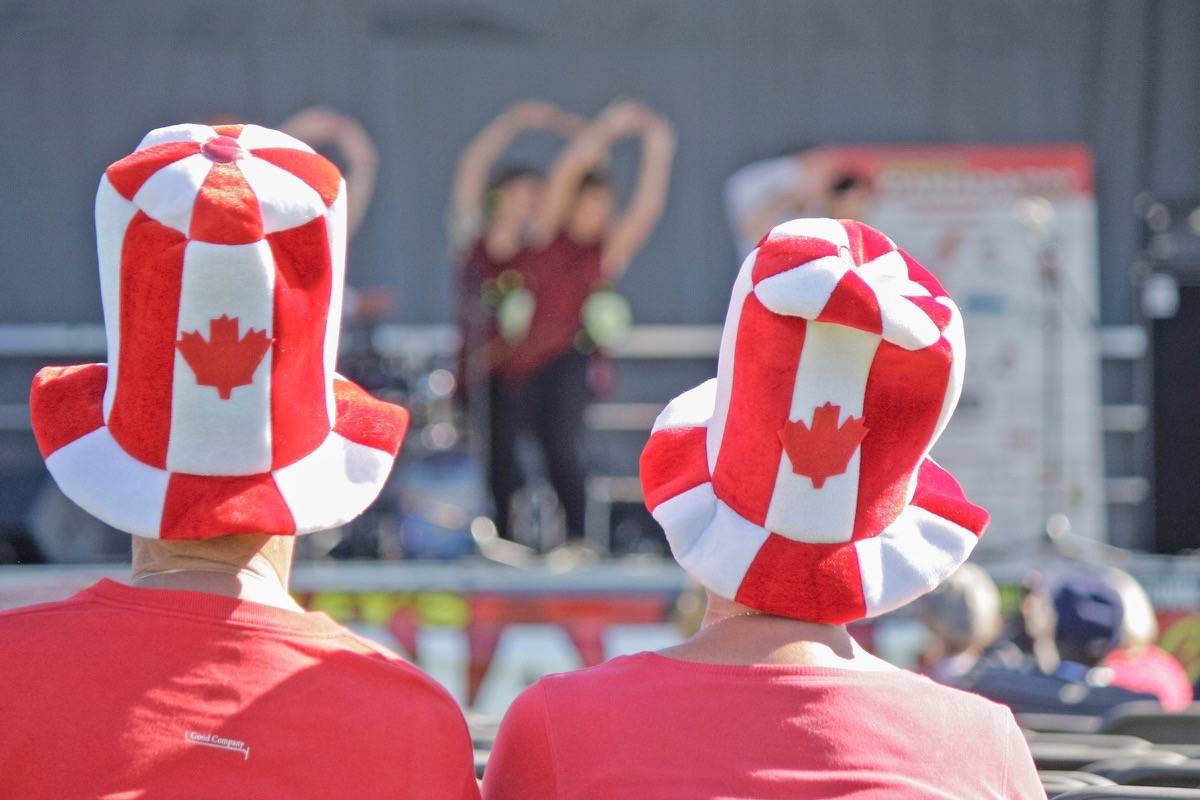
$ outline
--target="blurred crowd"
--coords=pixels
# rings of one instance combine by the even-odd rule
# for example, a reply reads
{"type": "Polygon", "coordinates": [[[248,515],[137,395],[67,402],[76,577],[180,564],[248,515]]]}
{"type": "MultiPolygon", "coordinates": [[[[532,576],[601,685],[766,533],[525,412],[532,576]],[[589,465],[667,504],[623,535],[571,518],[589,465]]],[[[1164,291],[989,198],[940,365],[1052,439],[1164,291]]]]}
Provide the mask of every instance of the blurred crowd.
{"type": "Polygon", "coordinates": [[[1032,572],[1023,580],[1019,602],[1007,619],[1002,614],[1001,594],[986,570],[969,562],[918,603],[919,614],[930,634],[923,656],[925,673],[937,681],[985,695],[1019,712],[1101,714],[1123,703],[1155,699],[1167,711],[1184,710],[1193,699],[1193,685],[1179,660],[1156,645],[1159,633],[1155,612],[1143,587],[1130,574],[1112,567],[1068,567],[1046,572],[1032,572]]]}

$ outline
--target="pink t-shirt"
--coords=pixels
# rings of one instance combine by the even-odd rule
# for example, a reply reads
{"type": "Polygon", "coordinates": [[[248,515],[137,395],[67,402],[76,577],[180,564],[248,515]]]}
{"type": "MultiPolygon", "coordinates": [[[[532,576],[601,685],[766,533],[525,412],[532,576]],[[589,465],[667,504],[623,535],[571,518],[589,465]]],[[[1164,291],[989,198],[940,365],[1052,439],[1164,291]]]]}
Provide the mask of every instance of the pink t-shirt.
{"type": "Polygon", "coordinates": [[[354,635],[324,614],[293,612],[232,598],[196,592],[133,588],[105,580],[65,601],[0,612],[0,796],[30,800],[72,798],[375,798],[423,800],[477,800],[471,740],[459,706],[437,683],[395,655],[354,635]]]}
{"type": "Polygon", "coordinates": [[[819,667],[710,665],[642,653],[614,659],[591,669],[545,677],[520,695],[503,720],[484,778],[485,800],[601,799],[630,798],[649,800],[848,798],[1045,799],[1030,753],[1010,711],[1001,706],[906,671],[862,672],[819,667]]]}
{"type": "Polygon", "coordinates": [[[1185,669],[1175,657],[1161,648],[1152,645],[1139,651],[1115,650],[1103,659],[1103,666],[1108,667],[1113,671],[1111,685],[1137,692],[1141,692],[1157,696],[1163,708],[1168,711],[1180,711],[1188,707],[1193,698],[1193,690],[1190,679],[1185,669]]]}

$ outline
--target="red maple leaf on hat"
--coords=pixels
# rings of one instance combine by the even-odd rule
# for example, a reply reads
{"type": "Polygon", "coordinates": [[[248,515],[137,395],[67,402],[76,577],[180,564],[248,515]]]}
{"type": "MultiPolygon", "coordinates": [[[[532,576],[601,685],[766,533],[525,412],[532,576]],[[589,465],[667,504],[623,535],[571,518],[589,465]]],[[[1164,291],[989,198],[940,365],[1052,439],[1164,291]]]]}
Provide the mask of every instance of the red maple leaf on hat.
{"type": "Polygon", "coordinates": [[[273,341],[262,330],[248,329],[245,335],[239,338],[239,318],[231,318],[223,314],[220,318],[210,319],[210,333],[207,342],[198,331],[182,333],[177,343],[178,349],[194,372],[198,385],[215,387],[221,399],[230,399],[233,387],[252,384],[254,372],[273,341]]]}
{"type": "Polygon", "coordinates": [[[828,402],[814,410],[811,428],[802,421],[787,421],[779,432],[779,436],[791,462],[795,474],[811,477],[813,488],[821,489],[828,477],[844,473],[851,458],[868,432],[861,417],[856,418],[851,416],[839,426],[840,406],[828,402]]]}

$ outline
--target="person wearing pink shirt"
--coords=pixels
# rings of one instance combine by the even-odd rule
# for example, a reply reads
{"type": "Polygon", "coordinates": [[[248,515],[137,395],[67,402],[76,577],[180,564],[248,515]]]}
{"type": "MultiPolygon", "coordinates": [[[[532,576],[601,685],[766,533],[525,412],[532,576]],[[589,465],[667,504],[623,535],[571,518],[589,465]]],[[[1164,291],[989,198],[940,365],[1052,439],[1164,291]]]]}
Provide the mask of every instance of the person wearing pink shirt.
{"type": "Polygon", "coordinates": [[[987,524],[988,512],[968,501],[954,478],[927,456],[957,403],[963,372],[963,330],[958,308],[933,276],[880,232],[851,220],[805,219],[776,225],[747,258],[734,285],[716,377],[674,399],[657,419],[640,461],[646,504],[664,529],[677,562],[706,588],[708,607],[699,632],[678,646],[616,658],[594,668],[543,678],[524,692],[506,714],[483,780],[486,800],[586,798],[1045,798],[1031,756],[1011,713],[1003,707],[899,669],[865,652],[847,632],[846,623],[897,609],[933,589],[964,562],[987,524]]]}
{"type": "Polygon", "coordinates": [[[1119,597],[1122,611],[1120,632],[1116,647],[1103,658],[1100,666],[1109,669],[1111,685],[1137,692],[1154,694],[1165,711],[1182,711],[1190,705],[1193,699],[1193,687],[1187,671],[1175,656],[1155,644],[1159,637],[1159,627],[1152,603],[1141,584],[1129,574],[1116,568],[1108,567],[1102,574],[1103,578],[1115,591],[1119,597]]]}

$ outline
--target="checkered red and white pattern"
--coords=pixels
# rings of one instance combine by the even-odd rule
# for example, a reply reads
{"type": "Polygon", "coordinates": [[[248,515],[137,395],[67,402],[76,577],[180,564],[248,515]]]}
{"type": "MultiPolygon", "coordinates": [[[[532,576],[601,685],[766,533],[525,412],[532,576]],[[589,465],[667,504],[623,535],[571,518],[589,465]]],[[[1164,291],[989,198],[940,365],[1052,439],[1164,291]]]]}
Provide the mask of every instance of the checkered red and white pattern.
{"type": "Polygon", "coordinates": [[[821,622],[840,623],[894,609],[929,591],[966,559],[987,523],[987,512],[967,501],[955,480],[927,456],[949,419],[960,394],[965,358],[962,321],[958,309],[934,277],[883,234],[855,221],[801,218],[775,227],[746,259],[734,286],[721,344],[717,377],[675,399],[659,416],[642,456],[641,475],[648,507],[665,530],[677,561],[718,595],[770,613],[821,622]]]}
{"type": "Polygon", "coordinates": [[[345,263],[345,185],[336,167],[297,139],[256,125],[178,125],[149,132],[134,153],[107,168],[95,198],[98,251],[108,345],[108,365],[44,369],[34,381],[34,428],[49,469],[67,495],[105,522],[139,536],[198,539],[241,531],[293,535],[336,526],[356,516],[376,496],[391,467],[408,420],[404,409],[379,402],[335,374],[345,263]]]}

